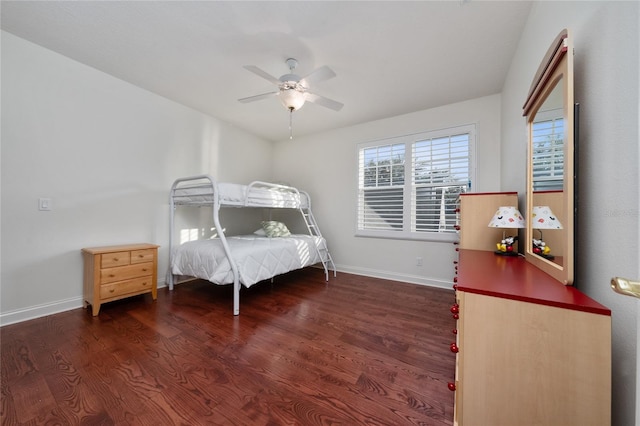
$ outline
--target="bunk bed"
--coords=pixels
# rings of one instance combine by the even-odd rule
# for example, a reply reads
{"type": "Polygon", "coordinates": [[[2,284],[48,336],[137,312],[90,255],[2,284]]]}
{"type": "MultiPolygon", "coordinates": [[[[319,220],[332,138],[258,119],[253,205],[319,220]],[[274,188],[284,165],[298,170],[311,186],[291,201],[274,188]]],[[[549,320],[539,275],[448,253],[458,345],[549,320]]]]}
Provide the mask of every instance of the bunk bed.
{"type": "Polygon", "coordinates": [[[234,289],[233,314],[239,315],[239,294],[242,285],[248,288],[256,283],[290,271],[321,263],[328,282],[330,269],[336,276],[336,269],[326,244],[311,210],[311,201],[308,194],[293,187],[265,182],[255,181],[247,185],[228,183],[219,183],[209,174],[175,179],[170,192],[170,259],[167,279],[170,291],[174,288],[175,276],[188,276],[203,279],[219,285],[233,284],[234,289]],[[274,221],[266,221],[261,224],[268,232],[257,232],[250,235],[226,236],[218,214],[222,207],[284,209],[294,209],[299,211],[307,228],[308,234],[291,234],[284,224],[274,221]],[[192,241],[177,245],[174,237],[175,216],[178,206],[197,207],[212,206],[212,220],[217,234],[215,238],[192,241]]]}

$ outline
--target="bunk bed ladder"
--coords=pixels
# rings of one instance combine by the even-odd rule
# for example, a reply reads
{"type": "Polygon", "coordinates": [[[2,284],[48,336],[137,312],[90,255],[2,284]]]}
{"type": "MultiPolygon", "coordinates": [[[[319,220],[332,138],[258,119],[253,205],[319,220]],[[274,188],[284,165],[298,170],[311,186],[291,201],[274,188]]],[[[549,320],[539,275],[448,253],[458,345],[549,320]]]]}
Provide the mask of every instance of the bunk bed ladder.
{"type": "Polygon", "coordinates": [[[329,278],[329,268],[333,271],[334,278],[336,275],[336,268],[327,246],[326,241],[322,236],[314,216],[310,208],[311,207],[299,207],[309,232],[309,235],[316,236],[321,238],[321,245],[315,245],[322,262],[327,282],[329,278]]]}

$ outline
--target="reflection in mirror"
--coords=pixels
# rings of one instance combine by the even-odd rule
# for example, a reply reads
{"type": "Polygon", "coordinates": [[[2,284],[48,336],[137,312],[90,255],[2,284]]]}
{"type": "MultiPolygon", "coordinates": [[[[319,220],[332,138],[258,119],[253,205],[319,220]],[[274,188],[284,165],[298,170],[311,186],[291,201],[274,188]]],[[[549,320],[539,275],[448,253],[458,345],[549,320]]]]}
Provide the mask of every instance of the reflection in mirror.
{"type": "Polygon", "coordinates": [[[561,77],[533,117],[531,128],[531,138],[533,199],[531,217],[531,222],[533,230],[532,249],[533,253],[562,266],[564,242],[561,224],[565,222],[562,198],[564,181],[564,112],[563,81],[561,77]],[[545,232],[543,238],[543,230],[552,232],[545,232]]]}
{"type": "Polygon", "coordinates": [[[570,42],[568,33],[565,29],[554,41],[541,64],[524,107],[524,113],[527,117],[529,139],[528,144],[526,211],[525,215],[527,219],[525,253],[527,260],[565,284],[572,284],[573,280],[574,203],[573,194],[574,165],[573,112],[573,65],[570,42]]]}
{"type": "Polygon", "coordinates": [[[564,235],[565,212],[563,206],[563,197],[564,193],[561,189],[560,191],[534,191],[533,196],[533,205],[531,215],[531,225],[533,229],[532,248],[533,253],[543,257],[561,266],[563,265],[563,256],[565,240],[564,235]]]}
{"type": "Polygon", "coordinates": [[[534,191],[563,190],[564,154],[564,111],[562,90],[563,86],[562,78],[560,79],[535,115],[532,124],[532,178],[534,191]]]}

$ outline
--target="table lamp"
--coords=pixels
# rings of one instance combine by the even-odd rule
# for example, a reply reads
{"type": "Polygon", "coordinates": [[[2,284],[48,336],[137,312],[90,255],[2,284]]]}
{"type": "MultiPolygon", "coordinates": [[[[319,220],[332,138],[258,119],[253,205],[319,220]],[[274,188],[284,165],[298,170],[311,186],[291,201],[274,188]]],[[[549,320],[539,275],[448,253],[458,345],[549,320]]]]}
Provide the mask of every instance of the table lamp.
{"type": "Polygon", "coordinates": [[[514,256],[519,254],[515,251],[513,245],[517,240],[519,236],[507,237],[504,229],[525,228],[525,222],[524,218],[517,208],[513,206],[501,206],[495,213],[488,225],[488,227],[499,228],[503,228],[503,237],[501,241],[496,244],[497,249],[494,253],[501,255],[509,255],[514,256]]]}
{"type": "Polygon", "coordinates": [[[554,259],[554,256],[550,254],[551,248],[542,240],[542,229],[562,229],[563,227],[561,223],[553,212],[549,206],[534,206],[532,210],[532,228],[537,229],[540,233],[540,239],[533,239],[533,252],[548,259],[554,259]]]}

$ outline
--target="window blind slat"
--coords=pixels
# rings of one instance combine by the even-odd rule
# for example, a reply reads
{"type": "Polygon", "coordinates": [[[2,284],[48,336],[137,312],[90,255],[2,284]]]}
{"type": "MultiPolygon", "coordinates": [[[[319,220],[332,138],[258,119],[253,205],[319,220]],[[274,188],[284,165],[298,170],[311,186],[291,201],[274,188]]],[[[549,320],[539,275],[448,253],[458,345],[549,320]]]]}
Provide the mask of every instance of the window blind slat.
{"type": "Polygon", "coordinates": [[[533,151],[532,170],[534,190],[555,190],[563,188],[564,163],[564,119],[560,117],[547,120],[535,122],[532,126],[533,144],[533,151]]]}

